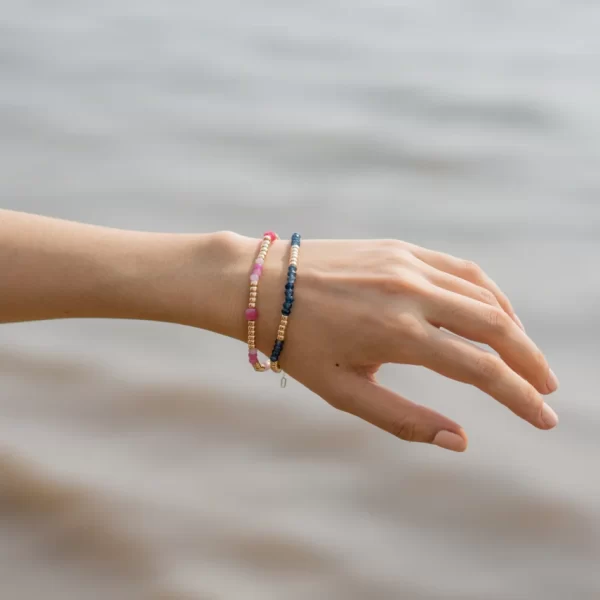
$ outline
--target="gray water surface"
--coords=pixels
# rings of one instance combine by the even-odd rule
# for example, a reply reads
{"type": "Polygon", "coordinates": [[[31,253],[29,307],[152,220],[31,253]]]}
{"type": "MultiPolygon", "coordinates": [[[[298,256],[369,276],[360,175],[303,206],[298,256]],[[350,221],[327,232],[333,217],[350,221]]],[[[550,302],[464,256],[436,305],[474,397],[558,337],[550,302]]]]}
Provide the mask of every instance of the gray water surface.
{"type": "Polygon", "coordinates": [[[596,2],[454,2],[361,0],[285,2],[0,1],[0,196],[4,207],[124,228],[193,232],[227,229],[255,236],[267,229],[313,237],[396,237],[477,261],[500,283],[561,380],[562,388],[550,401],[562,420],[555,432],[539,432],[478,391],[414,368],[385,366],[381,380],[413,399],[437,408],[463,424],[471,439],[468,453],[457,456],[430,447],[406,444],[332,408],[293,382],[282,392],[275,378],[255,377],[246,367],[243,346],[201,331],[155,323],[71,321],[6,325],[0,329],[0,593],[2,599],[222,599],[591,600],[600,597],[600,514],[598,369],[600,285],[600,5],[596,2]]]}

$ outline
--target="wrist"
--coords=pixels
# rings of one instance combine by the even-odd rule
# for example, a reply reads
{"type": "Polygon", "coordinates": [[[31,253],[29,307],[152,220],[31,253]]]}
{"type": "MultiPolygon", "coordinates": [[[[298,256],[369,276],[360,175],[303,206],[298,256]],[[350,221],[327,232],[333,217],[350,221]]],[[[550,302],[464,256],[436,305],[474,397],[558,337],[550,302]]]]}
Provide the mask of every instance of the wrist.
{"type": "MultiPolygon", "coordinates": [[[[260,239],[242,236],[231,232],[219,232],[209,234],[164,236],[146,258],[144,268],[147,291],[152,299],[150,313],[143,317],[152,320],[166,321],[192,326],[217,333],[245,342],[247,338],[247,321],[244,313],[248,305],[250,272],[259,247],[260,239]]],[[[289,247],[285,241],[277,241],[271,246],[260,282],[257,307],[259,311],[256,342],[259,350],[269,355],[279,322],[289,247]]]]}

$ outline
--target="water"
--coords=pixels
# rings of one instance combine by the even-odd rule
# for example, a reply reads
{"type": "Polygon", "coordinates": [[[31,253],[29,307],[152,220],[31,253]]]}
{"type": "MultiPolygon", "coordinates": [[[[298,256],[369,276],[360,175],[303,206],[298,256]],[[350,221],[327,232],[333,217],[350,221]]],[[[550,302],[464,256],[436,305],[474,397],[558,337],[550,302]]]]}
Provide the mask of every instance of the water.
{"type": "Polygon", "coordinates": [[[600,229],[599,191],[600,6],[593,2],[401,2],[367,1],[245,2],[13,2],[0,0],[0,193],[4,207],[126,228],[178,231],[234,230],[255,236],[267,228],[314,237],[397,237],[479,261],[509,294],[530,334],[545,351],[563,386],[551,403],[562,419],[556,432],[538,432],[480,393],[419,369],[385,367],[381,379],[409,397],[440,409],[464,425],[472,441],[467,455],[453,456],[434,448],[404,444],[330,407],[292,382],[281,392],[275,379],[255,377],[245,368],[243,346],[200,331],[161,324],[89,321],[5,325],[0,329],[0,590],[3,598],[283,599],[467,600],[599,598],[600,501],[597,383],[600,229]]]}

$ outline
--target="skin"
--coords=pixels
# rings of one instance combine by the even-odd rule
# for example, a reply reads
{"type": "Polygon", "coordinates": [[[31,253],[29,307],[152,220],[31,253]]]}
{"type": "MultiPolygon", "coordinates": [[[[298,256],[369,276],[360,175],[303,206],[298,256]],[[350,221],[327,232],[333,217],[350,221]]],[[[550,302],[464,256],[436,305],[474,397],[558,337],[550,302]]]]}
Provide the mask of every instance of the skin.
{"type": "MultiPolygon", "coordinates": [[[[559,419],[542,397],[558,389],[558,382],[541,351],[526,334],[508,299],[482,269],[472,262],[396,240],[302,240],[294,304],[280,363],[286,372],[336,408],[355,415],[406,441],[431,443],[453,451],[465,451],[468,436],[457,423],[376,383],[376,373],[383,363],[421,365],[457,381],[475,386],[536,427],[545,430],[555,427],[559,419]],[[497,353],[486,351],[472,342],[484,343],[497,353]]],[[[245,341],[248,327],[244,315],[248,299],[248,276],[260,241],[228,232],[192,235],[151,233],[111,229],[10,211],[0,211],[0,270],[4,284],[0,298],[0,323],[65,318],[112,318],[152,320],[189,325],[245,341]]],[[[289,241],[276,241],[269,252],[259,286],[257,336],[257,348],[269,355],[279,322],[289,251],[289,241]]],[[[241,348],[239,369],[248,368],[241,348]]]]}

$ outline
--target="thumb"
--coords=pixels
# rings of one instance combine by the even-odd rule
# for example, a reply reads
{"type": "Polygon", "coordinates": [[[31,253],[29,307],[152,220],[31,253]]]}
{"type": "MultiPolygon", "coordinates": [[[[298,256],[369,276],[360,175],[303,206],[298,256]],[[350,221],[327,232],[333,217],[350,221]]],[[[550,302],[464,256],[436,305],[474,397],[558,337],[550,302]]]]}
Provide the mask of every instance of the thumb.
{"type": "Polygon", "coordinates": [[[355,415],[405,441],[428,443],[456,452],[463,452],[467,447],[467,435],[460,426],[445,416],[427,407],[416,404],[376,382],[358,374],[347,374],[336,386],[335,398],[326,399],[337,408],[355,415]]]}

